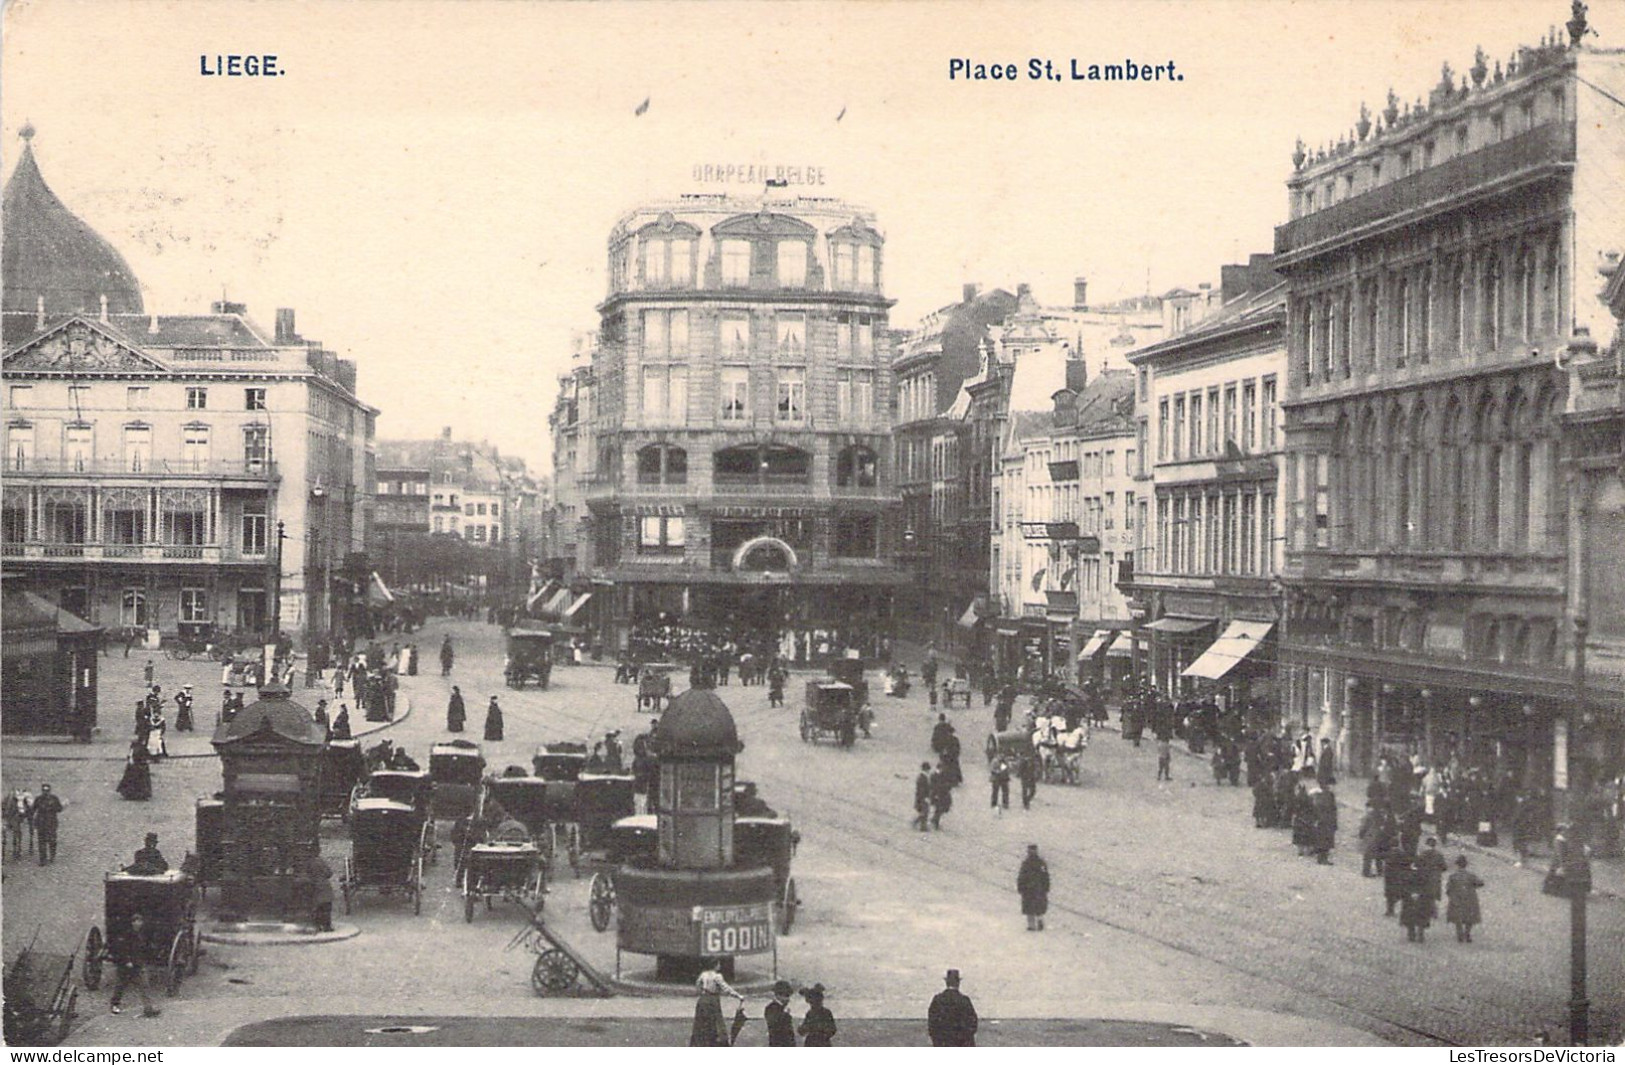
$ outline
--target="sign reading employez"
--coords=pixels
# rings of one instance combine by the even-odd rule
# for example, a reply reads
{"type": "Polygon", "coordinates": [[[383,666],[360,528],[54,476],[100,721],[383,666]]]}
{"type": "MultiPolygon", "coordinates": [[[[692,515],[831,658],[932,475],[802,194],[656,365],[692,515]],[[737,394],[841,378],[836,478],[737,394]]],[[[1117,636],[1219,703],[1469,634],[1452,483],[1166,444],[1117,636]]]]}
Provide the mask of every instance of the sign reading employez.
{"type": "Polygon", "coordinates": [[[696,164],[692,168],[692,181],[704,184],[722,184],[796,186],[821,186],[826,184],[826,173],[824,167],[805,165],[789,165],[762,163],[696,164]]]}
{"type": "Polygon", "coordinates": [[[729,955],[759,953],[771,950],[773,945],[772,903],[753,904],[723,907],[696,907],[701,951],[706,954],[729,955]]]}

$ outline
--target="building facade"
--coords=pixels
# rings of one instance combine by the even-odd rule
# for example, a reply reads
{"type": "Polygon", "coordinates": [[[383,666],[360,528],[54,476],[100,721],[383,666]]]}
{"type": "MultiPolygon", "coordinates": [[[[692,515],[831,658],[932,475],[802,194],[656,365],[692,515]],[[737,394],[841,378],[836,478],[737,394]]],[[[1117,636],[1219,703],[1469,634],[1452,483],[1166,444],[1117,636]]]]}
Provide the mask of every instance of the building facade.
{"type": "MultiPolygon", "coordinates": [[[[1625,152],[1616,99],[1625,86],[1625,52],[1547,39],[1491,71],[1482,52],[1459,82],[1448,66],[1426,102],[1402,110],[1393,94],[1377,123],[1363,108],[1355,136],[1313,156],[1298,148],[1289,181],[1290,220],[1276,232],[1276,266],[1290,279],[1287,397],[1286,713],[1337,742],[1347,765],[1369,772],[1382,751],[1415,752],[1436,763],[1454,758],[1497,779],[1567,794],[1573,767],[1595,777],[1605,767],[1572,758],[1596,729],[1617,729],[1618,678],[1608,677],[1610,714],[1600,723],[1578,692],[1588,642],[1577,621],[1576,492],[1568,481],[1576,438],[1563,430],[1574,384],[1563,365],[1588,346],[1612,351],[1618,326],[1594,280],[1602,251],[1617,239],[1619,160],[1625,152]]],[[[1583,14],[1569,27],[1575,43],[1585,34],[1583,14]]]]}
{"type": "Polygon", "coordinates": [[[619,219],[609,237],[609,283],[592,370],[591,436],[595,450],[591,471],[576,478],[589,509],[596,605],[590,623],[610,647],[622,647],[634,626],[681,619],[695,625],[802,633],[821,629],[871,653],[892,626],[892,596],[904,575],[896,562],[902,534],[892,454],[892,341],[882,280],[884,241],[868,211],[833,200],[695,195],[639,207],[619,219]]]}
{"type": "MultiPolygon", "coordinates": [[[[1284,514],[1279,482],[1284,441],[1279,410],[1286,364],[1284,280],[1270,269],[1269,256],[1254,256],[1248,264],[1223,268],[1217,303],[1204,303],[1195,323],[1167,340],[1132,353],[1145,449],[1138,453],[1136,562],[1123,587],[1132,594],[1137,626],[1137,659],[1160,691],[1175,697],[1217,687],[1236,706],[1255,702],[1270,711],[1280,593],[1277,581],[1284,514]]],[[[1169,294],[1174,307],[1193,293],[1169,294]]]]}
{"type": "Polygon", "coordinates": [[[334,579],[366,546],[372,499],[374,410],[358,398],[355,365],[297,334],[293,310],[278,309],[274,333],[259,328],[240,304],[217,302],[208,315],[145,314],[140,288],[121,256],[50,193],[27,142],[5,190],[4,315],[5,463],[0,552],[6,573],[46,599],[97,625],[174,632],[286,630],[315,636],[343,626],[346,581],[334,579]]]}

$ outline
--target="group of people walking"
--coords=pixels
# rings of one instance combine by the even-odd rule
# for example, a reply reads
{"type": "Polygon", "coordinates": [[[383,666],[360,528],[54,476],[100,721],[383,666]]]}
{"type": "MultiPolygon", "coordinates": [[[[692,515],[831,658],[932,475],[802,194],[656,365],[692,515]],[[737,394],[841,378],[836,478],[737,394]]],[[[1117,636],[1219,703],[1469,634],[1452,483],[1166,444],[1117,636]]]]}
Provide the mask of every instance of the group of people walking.
{"type": "Polygon", "coordinates": [[[56,857],[60,814],[68,804],[54,793],[49,783],[43,783],[37,796],[22,787],[16,788],[4,798],[3,821],[9,843],[10,857],[15,860],[23,858],[25,833],[29,855],[37,852],[39,865],[43,866],[54,862],[56,857]]]}
{"type": "MultiPolygon", "coordinates": [[[[807,1008],[798,1025],[791,1009],[792,997],[797,991],[789,981],[780,979],[773,984],[771,999],[763,1010],[768,1047],[793,1047],[797,1046],[812,1047],[833,1047],[838,1028],[834,1015],[826,1003],[828,992],[821,982],[799,990],[807,1008]]],[[[721,959],[705,959],[696,983],[697,998],[689,1046],[733,1046],[748,1022],[745,1010],[746,997],[731,986],[723,975],[721,959]],[[721,1004],[724,997],[732,998],[737,1005],[730,1025],[721,1004]]],[[[975,1046],[979,1020],[973,1001],[961,991],[961,975],[959,969],[949,969],[944,976],[944,988],[931,999],[926,1013],[927,1034],[933,1046],[975,1046]]]]}

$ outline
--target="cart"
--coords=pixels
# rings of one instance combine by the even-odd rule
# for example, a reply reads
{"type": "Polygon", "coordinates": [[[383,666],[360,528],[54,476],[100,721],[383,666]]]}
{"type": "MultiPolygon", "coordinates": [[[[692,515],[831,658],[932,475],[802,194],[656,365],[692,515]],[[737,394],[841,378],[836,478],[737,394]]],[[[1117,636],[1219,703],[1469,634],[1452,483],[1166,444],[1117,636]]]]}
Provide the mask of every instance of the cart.
{"type": "Polygon", "coordinates": [[[547,780],[534,776],[493,778],[486,781],[486,795],[497,802],[508,815],[523,825],[530,841],[537,846],[548,867],[561,848],[573,855],[577,845],[574,823],[576,780],[547,780]]]}
{"type": "Polygon", "coordinates": [[[833,739],[841,748],[851,748],[855,743],[859,722],[859,704],[857,700],[857,690],[851,685],[841,681],[814,680],[806,682],[805,701],[800,717],[799,731],[803,742],[814,742],[827,737],[833,739]]]}
{"type": "Polygon", "coordinates": [[[600,972],[547,927],[539,907],[530,914],[530,923],[511,939],[506,949],[510,950],[521,946],[537,955],[531,974],[531,984],[538,995],[559,994],[570,991],[584,975],[598,996],[609,997],[613,994],[613,985],[607,976],[600,972]]]}
{"type": "Polygon", "coordinates": [[[532,759],[532,765],[535,776],[547,781],[572,782],[578,779],[586,767],[588,759],[587,746],[582,743],[556,742],[539,746],[532,759]]]}
{"type": "Polygon", "coordinates": [[[616,892],[613,872],[621,865],[652,865],[658,854],[658,836],[657,817],[651,813],[621,818],[611,826],[602,856],[595,853],[588,856],[590,864],[595,867],[589,890],[589,915],[593,928],[600,933],[607,930],[616,914],[616,892]]]}
{"type": "Polygon", "coordinates": [[[351,806],[352,818],[359,803],[367,798],[381,798],[411,807],[422,823],[423,858],[425,866],[432,866],[436,859],[436,828],[431,812],[433,802],[434,782],[429,770],[396,770],[382,769],[373,771],[354,791],[351,806]]]}
{"type": "Polygon", "coordinates": [[[429,771],[432,782],[431,811],[436,820],[456,820],[470,816],[478,805],[485,767],[485,761],[477,744],[467,740],[456,740],[431,746],[429,771]]]}
{"type": "Polygon", "coordinates": [[[519,903],[534,911],[540,911],[545,895],[545,864],[541,849],[532,841],[493,840],[471,846],[467,857],[463,883],[465,921],[472,923],[478,899],[484,899],[488,912],[497,898],[519,903]]]}
{"type": "Polygon", "coordinates": [[[675,663],[650,663],[642,666],[639,673],[637,699],[637,708],[641,711],[659,714],[669,705],[673,692],[672,674],[680,669],[675,663]]]}
{"type": "Polygon", "coordinates": [[[351,912],[355,898],[365,889],[375,889],[386,895],[399,892],[412,898],[414,914],[421,913],[425,840],[432,832],[433,822],[423,819],[413,806],[385,798],[369,797],[358,800],[351,815],[352,853],[346,860],[340,887],[346,914],[351,912]]]}
{"type": "Polygon", "coordinates": [[[869,702],[869,689],[865,669],[865,662],[860,658],[839,658],[830,660],[827,668],[831,679],[850,685],[856,691],[856,700],[859,707],[867,706],[869,702]]]}
{"type": "Polygon", "coordinates": [[[318,801],[321,818],[338,818],[348,822],[353,796],[356,788],[366,777],[365,763],[359,740],[331,740],[323,753],[318,801]]]}
{"type": "Polygon", "coordinates": [[[506,683],[509,688],[523,689],[529,681],[535,681],[538,687],[545,690],[549,685],[553,656],[554,635],[551,631],[515,629],[507,634],[507,655],[504,670],[506,683]]]}
{"type": "Polygon", "coordinates": [[[967,709],[971,708],[972,696],[972,689],[970,680],[966,678],[954,677],[943,682],[941,692],[945,709],[952,709],[957,702],[967,709]]]}
{"type": "Polygon", "coordinates": [[[192,877],[179,869],[155,875],[139,875],[121,872],[107,873],[104,878],[104,900],[105,936],[100,926],[93,925],[87,934],[82,965],[83,982],[90,991],[100,987],[103,964],[131,960],[150,968],[161,968],[167,971],[165,990],[170,997],[177,994],[185,975],[196,973],[202,951],[196,931],[197,886],[192,877]],[[132,916],[141,914],[146,929],[138,941],[131,934],[132,916]]]}
{"type": "Polygon", "coordinates": [[[68,1036],[76,1006],[77,989],[71,985],[76,954],[61,955],[36,952],[30,942],[4,972],[4,1040],[10,1046],[42,1046],[59,1044],[68,1036]]]}
{"type": "Polygon", "coordinates": [[[610,774],[584,773],[575,784],[573,799],[574,806],[569,857],[573,872],[578,878],[581,873],[585,856],[608,853],[615,825],[635,812],[636,778],[629,774],[610,774]]]}

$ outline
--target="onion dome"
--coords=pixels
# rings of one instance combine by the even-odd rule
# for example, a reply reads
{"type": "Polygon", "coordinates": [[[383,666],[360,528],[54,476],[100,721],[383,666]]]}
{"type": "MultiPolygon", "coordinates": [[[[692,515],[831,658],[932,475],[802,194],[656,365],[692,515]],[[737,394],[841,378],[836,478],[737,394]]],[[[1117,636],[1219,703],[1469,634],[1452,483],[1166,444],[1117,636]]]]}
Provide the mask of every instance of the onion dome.
{"type": "Polygon", "coordinates": [[[56,315],[78,312],[100,314],[102,297],[106,296],[108,313],[145,313],[139,285],[128,263],[112,245],[68,209],[46,185],[32,153],[33,126],[25,125],[20,132],[25,146],[5,188],[1,210],[5,219],[3,243],[0,255],[0,288],[5,312],[35,313],[42,298],[47,314],[56,315]]]}
{"type": "Polygon", "coordinates": [[[660,718],[658,731],[650,743],[657,757],[731,759],[743,749],[731,711],[713,690],[706,689],[691,689],[672,699],[660,718]]]}

